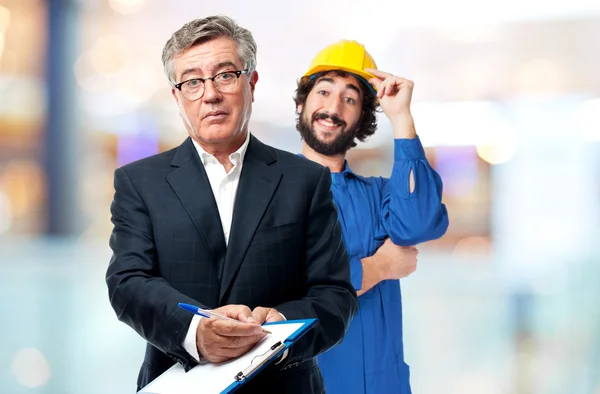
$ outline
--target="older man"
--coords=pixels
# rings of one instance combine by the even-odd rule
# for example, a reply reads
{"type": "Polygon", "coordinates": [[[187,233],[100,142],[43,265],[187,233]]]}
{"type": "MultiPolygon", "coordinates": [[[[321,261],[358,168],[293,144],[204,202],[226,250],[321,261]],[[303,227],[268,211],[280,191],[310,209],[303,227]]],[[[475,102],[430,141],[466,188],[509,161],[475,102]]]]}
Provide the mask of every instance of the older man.
{"type": "Polygon", "coordinates": [[[110,241],[113,254],[106,276],[111,303],[119,319],[129,325],[149,343],[138,379],[141,388],[178,361],[188,370],[200,362],[221,362],[244,354],[265,335],[260,328],[261,323],[286,319],[318,318],[320,323],[293,346],[283,360],[265,370],[243,387],[239,392],[323,393],[323,381],[314,357],[340,342],[357,308],[356,294],[350,282],[349,264],[330,190],[331,178],[327,168],[263,144],[249,133],[248,127],[258,76],[256,69],[256,44],[250,32],[226,17],[214,16],[189,22],[173,34],[164,47],[163,64],[189,137],[177,148],[119,168],[115,173],[115,194],[111,209],[114,228],[110,241]],[[194,304],[234,318],[238,322],[194,317],[177,306],[179,302],[194,304]]]}

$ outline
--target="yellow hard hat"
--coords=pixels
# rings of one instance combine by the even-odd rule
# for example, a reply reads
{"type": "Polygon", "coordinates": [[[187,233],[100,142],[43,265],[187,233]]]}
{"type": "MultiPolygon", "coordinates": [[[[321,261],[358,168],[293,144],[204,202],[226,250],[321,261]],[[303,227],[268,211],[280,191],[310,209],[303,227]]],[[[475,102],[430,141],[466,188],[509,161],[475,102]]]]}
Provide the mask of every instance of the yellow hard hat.
{"type": "Polygon", "coordinates": [[[354,74],[360,78],[370,89],[375,89],[368,81],[373,75],[365,71],[365,68],[378,69],[373,58],[366,50],[364,46],[356,41],[343,39],[321,50],[312,61],[308,70],[303,76],[308,77],[320,72],[335,70],[342,70],[354,74]]]}

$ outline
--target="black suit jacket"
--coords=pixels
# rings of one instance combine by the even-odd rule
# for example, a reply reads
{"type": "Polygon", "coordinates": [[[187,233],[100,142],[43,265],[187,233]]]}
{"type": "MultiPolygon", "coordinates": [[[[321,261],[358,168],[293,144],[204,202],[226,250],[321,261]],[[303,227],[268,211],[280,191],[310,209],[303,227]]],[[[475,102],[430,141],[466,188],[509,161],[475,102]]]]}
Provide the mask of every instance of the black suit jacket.
{"type": "Polygon", "coordinates": [[[137,386],[143,387],[175,363],[180,362],[188,370],[196,364],[181,345],[193,316],[176,305],[181,301],[210,309],[229,304],[244,304],[252,309],[257,306],[274,307],[288,319],[318,318],[320,323],[291,348],[287,358],[279,365],[271,366],[247,383],[241,392],[309,393],[323,391],[322,380],[314,357],[340,342],[358,306],[356,294],[350,282],[348,259],[330,190],[330,174],[328,169],[303,158],[268,146],[252,136],[245,156],[236,198],[228,246],[226,246],[216,202],[202,163],[190,138],[177,148],[127,165],[115,171],[115,194],[111,209],[114,227],[110,240],[113,253],[106,275],[110,301],[119,319],[137,331],[148,343],[137,386]]]}

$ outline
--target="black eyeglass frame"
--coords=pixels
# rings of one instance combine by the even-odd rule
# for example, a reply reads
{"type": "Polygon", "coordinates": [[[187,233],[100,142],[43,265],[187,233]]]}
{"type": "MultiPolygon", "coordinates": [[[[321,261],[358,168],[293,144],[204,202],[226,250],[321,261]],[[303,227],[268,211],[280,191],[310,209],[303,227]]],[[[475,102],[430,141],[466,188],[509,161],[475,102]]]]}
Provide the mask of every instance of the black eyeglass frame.
{"type": "Polygon", "coordinates": [[[206,78],[202,78],[198,77],[189,79],[181,82],[174,85],[172,86],[174,87],[180,91],[182,91],[182,89],[181,89],[184,84],[189,82],[193,80],[198,80],[202,81],[203,86],[207,80],[211,80],[217,89],[217,90],[221,91],[217,88],[218,84],[219,83],[215,84],[215,79],[222,75],[227,74],[235,74],[238,79],[239,79],[242,74],[246,74],[250,71],[247,69],[243,70],[227,71],[221,72],[211,77],[206,78]]]}

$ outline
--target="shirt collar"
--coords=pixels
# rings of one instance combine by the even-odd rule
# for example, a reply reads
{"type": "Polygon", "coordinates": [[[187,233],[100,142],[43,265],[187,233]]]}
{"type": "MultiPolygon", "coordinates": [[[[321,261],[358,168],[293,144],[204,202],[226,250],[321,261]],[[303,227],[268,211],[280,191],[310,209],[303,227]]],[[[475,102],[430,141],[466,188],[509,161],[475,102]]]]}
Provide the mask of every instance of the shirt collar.
{"type": "MultiPolygon", "coordinates": [[[[248,132],[245,140],[241,147],[237,150],[229,155],[229,159],[234,166],[237,166],[244,162],[243,161],[249,144],[250,138],[250,132],[248,132]]],[[[198,144],[193,138],[192,141],[204,166],[208,164],[214,164],[219,163],[214,156],[203,149],[199,143],[198,144]]]]}
{"type": "Polygon", "coordinates": [[[341,173],[342,174],[345,176],[353,176],[355,175],[351,169],[350,168],[346,159],[344,162],[344,167],[341,173]]]}
{"type": "MultiPolygon", "coordinates": [[[[349,166],[347,160],[345,160],[344,163],[344,167],[340,174],[347,177],[350,176],[355,176],[355,175],[349,166]]],[[[306,159],[306,157],[302,154],[301,153],[297,155],[306,159]]],[[[332,171],[332,175],[337,173],[333,173],[332,171]]]]}

